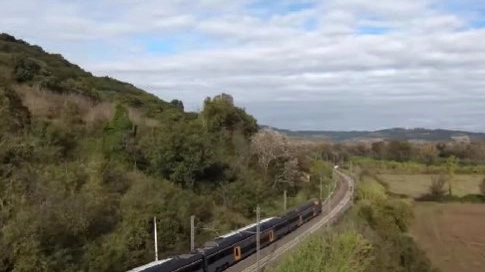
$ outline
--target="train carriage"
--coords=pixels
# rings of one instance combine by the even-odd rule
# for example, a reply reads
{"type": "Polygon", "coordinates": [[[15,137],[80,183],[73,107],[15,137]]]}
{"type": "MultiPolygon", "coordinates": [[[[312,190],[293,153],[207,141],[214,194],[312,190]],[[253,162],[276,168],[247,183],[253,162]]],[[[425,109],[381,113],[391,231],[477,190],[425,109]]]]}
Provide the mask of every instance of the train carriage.
{"type": "MultiPolygon", "coordinates": [[[[207,242],[203,248],[199,248],[198,251],[205,256],[205,263],[207,270],[206,272],[217,272],[222,271],[230,266],[254,253],[256,250],[256,223],[255,223],[218,237],[214,240],[207,242]]],[[[271,229],[275,222],[275,218],[262,219],[260,223],[260,242],[262,248],[274,240],[274,235],[271,229]]]]}
{"type": "Polygon", "coordinates": [[[290,209],[281,217],[283,222],[282,222],[275,227],[275,231],[278,237],[283,236],[293,231],[299,227],[313,218],[317,216],[322,212],[321,201],[317,199],[313,199],[300,205],[290,209]]]}

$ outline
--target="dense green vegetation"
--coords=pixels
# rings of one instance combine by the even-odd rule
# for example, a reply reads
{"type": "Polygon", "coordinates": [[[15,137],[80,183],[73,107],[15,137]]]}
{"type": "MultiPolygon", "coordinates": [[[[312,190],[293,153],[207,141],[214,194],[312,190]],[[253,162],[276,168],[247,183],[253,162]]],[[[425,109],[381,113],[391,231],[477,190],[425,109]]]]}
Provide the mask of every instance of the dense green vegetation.
{"type": "Polygon", "coordinates": [[[261,204],[263,216],[274,215],[283,209],[283,190],[288,190],[289,206],[312,197],[318,197],[316,177],[324,176],[327,182],[331,167],[327,164],[312,165],[305,150],[293,145],[281,134],[259,128],[256,120],[236,105],[228,94],[206,99],[201,113],[185,113],[181,102],[177,100],[167,103],[132,86],[109,78],[97,78],[66,61],[59,55],[46,53],[41,49],[2,33],[0,42],[0,271],[123,271],[153,260],[153,217],[157,216],[160,257],[189,251],[190,215],[196,215],[196,244],[200,245],[209,238],[254,221],[256,204],[261,204]],[[308,177],[311,169],[314,177],[308,177]]]}
{"type": "Polygon", "coordinates": [[[343,221],[330,231],[325,231],[315,234],[276,267],[273,271],[277,272],[288,271],[316,271],[327,272],[344,271],[348,272],[379,271],[393,272],[410,271],[417,272],[434,271],[424,253],[417,247],[412,239],[408,234],[408,229],[413,219],[412,205],[409,201],[388,196],[384,187],[367,174],[363,173],[360,178],[361,182],[356,195],[355,204],[343,221]]]}

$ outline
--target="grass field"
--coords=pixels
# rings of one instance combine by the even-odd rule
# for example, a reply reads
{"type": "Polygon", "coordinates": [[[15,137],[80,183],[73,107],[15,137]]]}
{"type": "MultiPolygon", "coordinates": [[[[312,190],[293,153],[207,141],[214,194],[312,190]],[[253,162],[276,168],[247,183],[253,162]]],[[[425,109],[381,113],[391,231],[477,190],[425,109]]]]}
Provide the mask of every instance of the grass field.
{"type": "MultiPolygon", "coordinates": [[[[431,181],[432,175],[416,174],[383,174],[378,177],[389,185],[389,191],[393,193],[402,194],[415,198],[420,196],[428,192],[431,181]]],[[[479,185],[484,177],[483,175],[456,175],[454,184],[453,193],[458,196],[462,196],[468,194],[480,194],[479,185]]],[[[446,184],[446,188],[448,188],[446,184]]]]}
{"type": "Polygon", "coordinates": [[[425,251],[432,262],[434,266],[438,267],[442,272],[466,272],[485,271],[485,235],[482,234],[485,229],[485,204],[469,204],[449,203],[445,204],[431,203],[418,203],[415,207],[415,221],[412,227],[411,232],[419,246],[425,251]]]}

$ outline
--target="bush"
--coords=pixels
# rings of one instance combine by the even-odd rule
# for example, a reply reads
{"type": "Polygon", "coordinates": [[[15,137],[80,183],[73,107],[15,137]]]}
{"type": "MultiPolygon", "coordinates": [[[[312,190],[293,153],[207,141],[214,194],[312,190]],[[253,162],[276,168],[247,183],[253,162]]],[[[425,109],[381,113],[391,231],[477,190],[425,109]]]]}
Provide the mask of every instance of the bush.
{"type": "Polygon", "coordinates": [[[359,233],[355,231],[348,231],[340,233],[324,233],[314,234],[312,239],[305,243],[296,253],[285,260],[272,271],[277,272],[306,271],[310,272],[315,271],[334,271],[365,272],[374,257],[372,256],[373,250],[371,243],[367,240],[359,233]]]}
{"type": "Polygon", "coordinates": [[[481,183],[480,186],[480,192],[483,193],[481,194],[485,196],[485,178],[484,178],[481,183]]]}
{"type": "Polygon", "coordinates": [[[36,74],[38,74],[41,69],[41,66],[35,61],[29,58],[22,57],[17,60],[16,59],[14,70],[14,75],[17,82],[24,82],[32,80],[36,74]]]}
{"type": "Polygon", "coordinates": [[[441,174],[440,175],[436,175],[432,177],[432,182],[430,186],[429,187],[429,195],[433,198],[437,200],[442,199],[444,196],[446,192],[445,186],[448,181],[448,179],[445,175],[441,174]]]}

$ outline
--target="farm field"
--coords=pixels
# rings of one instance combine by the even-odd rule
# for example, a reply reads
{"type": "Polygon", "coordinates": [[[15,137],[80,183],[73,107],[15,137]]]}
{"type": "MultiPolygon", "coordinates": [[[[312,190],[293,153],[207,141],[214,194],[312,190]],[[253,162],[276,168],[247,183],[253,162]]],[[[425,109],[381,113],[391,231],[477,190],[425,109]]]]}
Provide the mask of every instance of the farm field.
{"type": "Polygon", "coordinates": [[[482,232],[485,228],[485,204],[472,204],[450,203],[445,204],[431,203],[417,203],[415,206],[415,220],[411,229],[411,233],[418,244],[425,251],[435,267],[439,268],[442,272],[483,271],[485,264],[485,237],[482,232]]]}
{"type": "MultiPolygon", "coordinates": [[[[433,175],[417,174],[382,174],[378,177],[389,185],[389,191],[393,193],[402,194],[415,198],[420,196],[428,192],[431,181],[433,175]]],[[[469,194],[480,194],[479,185],[484,177],[483,175],[455,175],[455,181],[453,191],[456,196],[461,196],[469,194]]]]}

